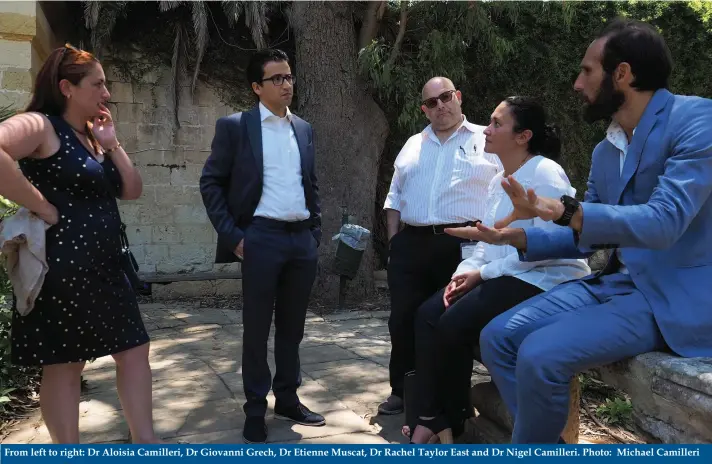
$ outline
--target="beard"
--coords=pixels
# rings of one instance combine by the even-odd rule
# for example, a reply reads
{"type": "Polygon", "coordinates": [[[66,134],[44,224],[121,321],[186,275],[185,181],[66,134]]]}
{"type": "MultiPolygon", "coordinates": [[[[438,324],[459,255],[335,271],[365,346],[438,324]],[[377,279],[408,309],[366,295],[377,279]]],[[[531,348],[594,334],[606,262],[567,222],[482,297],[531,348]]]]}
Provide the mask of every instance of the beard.
{"type": "Polygon", "coordinates": [[[593,102],[585,101],[583,112],[583,118],[588,123],[592,123],[601,120],[608,120],[617,112],[624,102],[625,98],[622,92],[615,90],[613,84],[612,75],[607,73],[603,79],[597,96],[593,102]]]}

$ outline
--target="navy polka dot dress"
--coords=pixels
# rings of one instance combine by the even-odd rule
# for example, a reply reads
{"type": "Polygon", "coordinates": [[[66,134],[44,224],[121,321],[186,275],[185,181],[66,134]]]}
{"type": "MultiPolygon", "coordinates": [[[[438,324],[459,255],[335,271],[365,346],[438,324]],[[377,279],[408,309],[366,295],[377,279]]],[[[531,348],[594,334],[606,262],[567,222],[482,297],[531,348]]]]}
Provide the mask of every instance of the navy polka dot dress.
{"type": "Polygon", "coordinates": [[[147,343],[149,339],[142,320],[135,295],[122,269],[120,258],[120,217],[114,192],[121,192],[121,176],[110,158],[106,157],[101,163],[94,158],[79,140],[68,124],[61,118],[49,117],[61,141],[61,149],[47,159],[23,159],[18,164],[26,177],[59,211],[59,222],[46,231],[46,256],[49,269],[33,310],[24,317],[13,310],[11,357],[14,364],[35,366],[85,361],[126,350],[147,343]]]}

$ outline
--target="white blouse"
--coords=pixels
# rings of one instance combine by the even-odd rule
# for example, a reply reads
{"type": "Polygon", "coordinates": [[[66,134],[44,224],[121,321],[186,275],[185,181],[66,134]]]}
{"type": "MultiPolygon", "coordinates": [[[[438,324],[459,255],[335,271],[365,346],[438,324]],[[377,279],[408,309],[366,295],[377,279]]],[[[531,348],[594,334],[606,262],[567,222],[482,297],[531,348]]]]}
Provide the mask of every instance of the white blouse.
{"type": "MultiPolygon", "coordinates": [[[[547,291],[565,281],[582,278],[592,273],[585,259],[555,259],[533,262],[520,261],[517,249],[509,245],[501,246],[479,242],[471,257],[461,262],[453,276],[466,272],[479,269],[483,280],[488,280],[504,276],[512,276],[547,291]]],[[[538,196],[560,199],[562,195],[574,196],[576,191],[571,185],[563,169],[558,163],[542,156],[534,156],[512,175],[526,189],[532,188],[538,196]]],[[[492,228],[496,221],[505,217],[514,209],[509,197],[501,186],[504,173],[500,172],[491,181],[488,190],[486,213],[482,220],[483,224],[492,228]]],[[[552,229],[560,227],[552,222],[535,219],[513,221],[508,227],[525,229],[535,227],[546,229],[552,229]]]]}

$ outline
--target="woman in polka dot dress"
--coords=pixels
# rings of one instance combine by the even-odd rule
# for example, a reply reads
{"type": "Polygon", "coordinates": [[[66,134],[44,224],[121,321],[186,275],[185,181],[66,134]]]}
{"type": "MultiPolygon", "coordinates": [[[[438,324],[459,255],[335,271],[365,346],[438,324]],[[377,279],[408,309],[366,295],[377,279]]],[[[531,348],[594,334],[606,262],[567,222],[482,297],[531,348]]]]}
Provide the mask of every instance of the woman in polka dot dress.
{"type": "Polygon", "coordinates": [[[141,177],[117,140],[111,115],[105,105],[110,97],[101,65],[90,53],[67,46],[54,50],[37,75],[33,98],[26,112],[15,116],[0,124],[0,194],[27,208],[51,225],[46,234],[46,256],[49,269],[33,310],[26,317],[13,312],[11,353],[14,364],[43,367],[40,400],[43,417],[54,443],[79,443],[78,417],[80,392],[80,375],[87,360],[111,354],[116,361],[118,393],[134,442],[156,442],[152,421],[151,372],[148,360],[149,338],[143,324],[135,296],[122,269],[120,253],[120,219],[116,198],[128,200],[139,198],[142,190],[141,177]],[[21,172],[14,167],[14,160],[20,164],[21,172]]]}

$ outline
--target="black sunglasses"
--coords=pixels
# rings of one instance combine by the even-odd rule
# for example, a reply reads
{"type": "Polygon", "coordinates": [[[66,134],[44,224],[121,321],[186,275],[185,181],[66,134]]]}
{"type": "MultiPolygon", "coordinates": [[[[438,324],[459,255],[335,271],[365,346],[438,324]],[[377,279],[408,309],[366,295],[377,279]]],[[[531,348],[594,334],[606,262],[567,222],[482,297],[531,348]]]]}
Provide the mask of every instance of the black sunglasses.
{"type": "Polygon", "coordinates": [[[444,92],[438,96],[427,99],[422,102],[427,108],[432,109],[436,107],[439,99],[442,103],[447,103],[451,101],[456,90],[449,90],[444,92]]]}
{"type": "Polygon", "coordinates": [[[291,74],[277,74],[263,79],[259,82],[271,81],[276,86],[281,86],[285,80],[286,81],[293,85],[296,80],[295,76],[291,74]]]}

